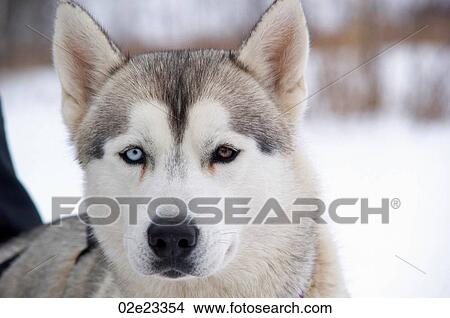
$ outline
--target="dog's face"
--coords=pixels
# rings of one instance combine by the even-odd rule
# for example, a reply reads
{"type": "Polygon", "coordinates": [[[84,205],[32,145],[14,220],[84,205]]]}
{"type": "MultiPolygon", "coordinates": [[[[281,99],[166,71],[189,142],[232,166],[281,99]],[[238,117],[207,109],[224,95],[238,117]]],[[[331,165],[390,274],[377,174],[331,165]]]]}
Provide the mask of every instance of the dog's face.
{"type": "MultiPolygon", "coordinates": [[[[283,207],[287,207],[300,190],[295,175],[294,139],[296,115],[306,92],[303,75],[308,49],[308,36],[301,7],[296,0],[280,0],[266,13],[239,51],[207,50],[150,53],[129,58],[124,56],[86,12],[73,3],[64,2],[58,7],[54,43],[54,58],[63,89],[63,116],[68,126],[86,177],[85,195],[89,196],[128,197],[143,199],[134,212],[130,205],[121,205],[120,221],[94,229],[107,255],[119,260],[124,253],[126,260],[138,273],[174,279],[213,275],[226,269],[228,264],[241,261],[249,254],[272,255],[270,249],[280,245],[273,240],[287,241],[296,239],[296,234],[276,233],[284,228],[265,230],[264,226],[254,227],[236,222],[227,222],[224,213],[231,211],[226,198],[235,199],[250,208],[246,216],[254,216],[269,198],[277,198],[283,207]],[[192,211],[198,198],[210,203],[210,210],[203,208],[202,212],[211,217],[212,205],[220,209],[222,217],[211,224],[205,224],[200,216],[192,211]],[[148,204],[162,198],[163,204],[148,204]],[[184,203],[185,211],[179,204],[184,203]]],[[[88,211],[92,217],[98,217],[107,212],[97,205],[88,211]]]]}

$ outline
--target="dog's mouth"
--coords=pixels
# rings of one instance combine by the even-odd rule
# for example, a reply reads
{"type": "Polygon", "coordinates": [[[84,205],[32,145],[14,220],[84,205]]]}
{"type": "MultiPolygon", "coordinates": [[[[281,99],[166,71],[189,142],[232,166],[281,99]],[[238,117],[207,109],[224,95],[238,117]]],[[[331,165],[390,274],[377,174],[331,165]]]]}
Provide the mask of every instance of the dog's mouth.
{"type": "Polygon", "coordinates": [[[177,279],[182,278],[188,275],[180,271],[173,269],[170,270],[163,272],[162,271],[159,275],[165,278],[173,279],[177,279]]]}
{"type": "Polygon", "coordinates": [[[176,264],[173,260],[169,260],[160,260],[156,262],[153,262],[153,268],[156,269],[156,274],[163,278],[174,279],[178,279],[183,278],[189,276],[197,276],[193,273],[195,272],[193,264],[189,262],[176,262],[176,264]]]}

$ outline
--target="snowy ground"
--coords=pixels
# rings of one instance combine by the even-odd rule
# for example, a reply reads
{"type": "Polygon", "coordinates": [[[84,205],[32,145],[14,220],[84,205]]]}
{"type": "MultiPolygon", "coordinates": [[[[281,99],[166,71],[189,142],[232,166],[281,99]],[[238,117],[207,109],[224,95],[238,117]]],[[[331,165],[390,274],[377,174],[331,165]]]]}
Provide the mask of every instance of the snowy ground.
{"type": "MultiPolygon", "coordinates": [[[[317,119],[306,121],[303,136],[315,165],[321,176],[324,191],[329,200],[340,197],[367,197],[372,206],[378,206],[383,198],[400,198],[401,208],[392,212],[390,225],[381,225],[378,216],[373,217],[368,225],[332,225],[341,257],[346,279],[352,296],[407,297],[450,297],[450,252],[448,247],[450,239],[450,125],[444,124],[425,126],[395,118],[384,118],[360,120],[317,119]],[[416,269],[398,258],[402,258],[421,270],[416,269]]],[[[18,174],[32,196],[47,222],[51,217],[51,197],[61,195],[79,195],[82,181],[80,171],[73,159],[73,151],[68,145],[67,134],[63,126],[59,111],[59,88],[54,71],[44,68],[21,73],[7,74],[3,73],[0,79],[0,91],[3,99],[7,133],[18,174]]],[[[357,210],[353,208],[341,211],[354,215],[357,210]]]]}

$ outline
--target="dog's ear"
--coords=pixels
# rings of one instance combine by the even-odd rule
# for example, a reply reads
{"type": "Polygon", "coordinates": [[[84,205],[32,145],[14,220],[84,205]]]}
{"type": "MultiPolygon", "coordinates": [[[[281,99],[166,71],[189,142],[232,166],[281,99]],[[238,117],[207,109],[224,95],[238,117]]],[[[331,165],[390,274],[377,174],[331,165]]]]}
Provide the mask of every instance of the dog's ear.
{"type": "Polygon", "coordinates": [[[302,7],[299,0],[279,0],[274,2],[255,27],[240,49],[238,58],[256,77],[266,90],[270,92],[280,107],[282,113],[287,113],[291,120],[295,122],[298,112],[305,108],[306,88],[304,74],[309,52],[309,36],[302,7]]]}
{"type": "Polygon", "coordinates": [[[103,30],[83,8],[70,1],[62,1],[57,8],[53,44],[53,59],[62,87],[62,111],[64,120],[73,136],[87,111],[90,100],[103,85],[112,69],[121,65],[125,59],[120,51],[103,30]]]}

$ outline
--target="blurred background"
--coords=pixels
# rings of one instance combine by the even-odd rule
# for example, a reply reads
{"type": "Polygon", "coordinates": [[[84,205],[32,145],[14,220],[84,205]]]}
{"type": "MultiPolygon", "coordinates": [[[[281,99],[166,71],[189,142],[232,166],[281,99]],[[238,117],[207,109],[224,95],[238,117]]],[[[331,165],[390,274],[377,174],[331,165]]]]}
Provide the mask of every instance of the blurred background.
{"type": "MultiPolygon", "coordinates": [[[[339,197],[369,198],[370,205],[380,206],[382,198],[400,198],[401,208],[392,212],[389,225],[382,225],[376,215],[368,225],[332,225],[351,296],[408,297],[450,297],[450,102],[450,1],[446,0],[302,0],[310,29],[312,49],[307,74],[310,93],[308,114],[301,126],[300,141],[305,144],[321,177],[324,196],[330,200],[339,197]]],[[[0,0],[0,90],[10,146],[18,174],[32,196],[46,221],[51,220],[51,196],[81,194],[82,175],[75,162],[60,115],[60,87],[51,63],[51,42],[53,22],[56,0],[0,0]]],[[[270,6],[272,0],[135,0],[131,1],[79,0],[101,23],[117,43],[132,54],[161,49],[202,48],[237,48],[264,11],[270,6]]],[[[355,214],[357,209],[342,209],[342,214],[355,214]]]]}

